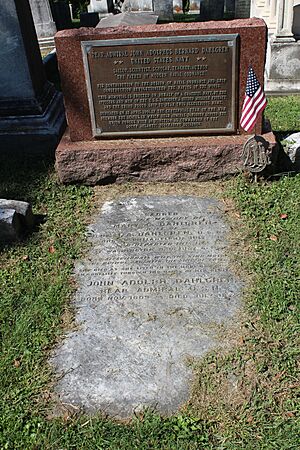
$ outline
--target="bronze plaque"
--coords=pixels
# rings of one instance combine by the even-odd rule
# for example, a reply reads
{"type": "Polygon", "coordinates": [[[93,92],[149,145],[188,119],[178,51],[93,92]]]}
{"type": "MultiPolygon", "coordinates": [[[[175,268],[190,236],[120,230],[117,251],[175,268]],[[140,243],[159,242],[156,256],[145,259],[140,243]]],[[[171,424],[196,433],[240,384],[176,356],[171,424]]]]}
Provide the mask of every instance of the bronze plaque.
{"type": "Polygon", "coordinates": [[[196,36],[176,36],[139,39],[121,39],[105,41],[88,41],[82,42],[85,70],[94,137],[166,135],[186,134],[231,133],[236,132],[236,109],[237,35],[216,35],[196,36]]]}

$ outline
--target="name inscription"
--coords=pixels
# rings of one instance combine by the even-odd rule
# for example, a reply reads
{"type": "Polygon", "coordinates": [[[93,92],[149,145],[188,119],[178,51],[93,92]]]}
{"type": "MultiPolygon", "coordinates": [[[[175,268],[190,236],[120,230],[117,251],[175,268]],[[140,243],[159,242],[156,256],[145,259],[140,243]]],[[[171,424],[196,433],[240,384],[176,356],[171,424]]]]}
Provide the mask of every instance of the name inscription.
{"type": "Polygon", "coordinates": [[[201,311],[208,304],[220,308],[220,302],[226,308],[234,304],[237,286],[235,278],[228,268],[228,259],[224,251],[226,247],[225,236],[226,228],[218,212],[218,204],[211,200],[180,197],[176,198],[155,198],[144,197],[140,198],[132,198],[106,204],[100,220],[90,227],[93,244],[93,257],[77,269],[81,287],[78,293],[78,301],[101,305],[101,302],[114,302],[123,305],[124,310],[134,310],[133,300],[145,301],[152,313],[156,303],[162,301],[168,310],[168,301],[177,300],[182,307],[187,302],[194,300],[201,311]]]}
{"type": "Polygon", "coordinates": [[[91,116],[94,136],[108,136],[166,134],[198,134],[214,132],[233,133],[236,129],[236,79],[237,35],[216,35],[212,36],[188,36],[161,38],[125,39],[107,41],[91,41],[82,43],[91,116]]]}

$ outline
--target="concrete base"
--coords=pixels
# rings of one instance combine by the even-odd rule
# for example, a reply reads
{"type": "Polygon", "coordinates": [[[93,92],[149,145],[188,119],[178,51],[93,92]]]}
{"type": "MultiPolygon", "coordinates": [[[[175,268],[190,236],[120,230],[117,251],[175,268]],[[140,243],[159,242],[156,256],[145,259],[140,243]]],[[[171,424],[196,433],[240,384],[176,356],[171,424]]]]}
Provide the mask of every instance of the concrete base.
{"type": "MultiPolygon", "coordinates": [[[[241,156],[244,143],[249,139],[249,135],[236,136],[182,137],[143,139],[83,141],[72,142],[69,137],[68,131],[66,131],[56,151],[56,168],[61,182],[66,183],[80,182],[88,185],[105,184],[115,182],[119,183],[129,181],[165,181],[169,182],[180,181],[204,181],[234,174],[243,169],[241,156]]],[[[269,144],[268,152],[272,155],[277,147],[276,141],[272,132],[262,135],[269,144]]]]}

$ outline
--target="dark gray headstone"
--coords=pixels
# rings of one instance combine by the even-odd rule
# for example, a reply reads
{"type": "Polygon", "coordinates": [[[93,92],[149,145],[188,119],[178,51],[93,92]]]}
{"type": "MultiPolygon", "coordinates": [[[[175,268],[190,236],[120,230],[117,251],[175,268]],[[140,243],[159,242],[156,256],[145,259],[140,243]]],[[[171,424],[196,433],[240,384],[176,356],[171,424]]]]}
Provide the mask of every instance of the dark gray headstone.
{"type": "Polygon", "coordinates": [[[39,87],[39,80],[36,80],[37,86],[32,83],[30,73],[31,68],[27,60],[25,47],[22,35],[22,29],[17,19],[17,9],[14,1],[10,0],[4,0],[4,4],[1,5],[0,22],[0,63],[1,67],[0,74],[0,108],[7,98],[8,100],[21,99],[31,99],[34,95],[35,87],[39,87]]]}
{"type": "Polygon", "coordinates": [[[53,16],[57,29],[58,30],[69,29],[73,27],[70,8],[69,3],[67,0],[64,1],[60,0],[59,2],[51,3],[51,7],[53,16]]]}
{"type": "Polygon", "coordinates": [[[83,27],[96,27],[96,26],[99,22],[99,14],[96,12],[84,12],[80,14],[80,26],[83,27]]]}
{"type": "Polygon", "coordinates": [[[78,287],[75,302],[77,313],[78,330],[70,333],[56,352],[52,361],[60,377],[56,388],[63,402],[81,407],[89,411],[101,410],[113,416],[126,417],[147,406],[156,408],[161,412],[174,412],[188,397],[191,372],[185,364],[190,357],[200,357],[218,345],[225,346],[225,340],[220,342],[217,338],[219,327],[229,325],[232,319],[237,320],[241,283],[229,269],[228,250],[226,240],[228,229],[222,217],[222,205],[214,199],[191,197],[154,196],[131,198],[105,203],[100,213],[89,227],[88,233],[91,246],[86,258],[76,265],[75,276],[78,287]]]}
{"type": "Polygon", "coordinates": [[[215,20],[222,20],[224,16],[224,4],[225,0],[203,0],[201,3],[201,9],[200,7],[202,21],[203,20],[208,20],[206,21],[215,20]]]}
{"type": "Polygon", "coordinates": [[[0,140],[1,144],[0,153],[20,152],[26,155],[33,153],[37,150],[45,154],[53,149],[56,145],[64,127],[65,121],[62,97],[46,79],[28,0],[5,0],[1,3],[0,22],[0,63],[1,67],[0,76],[0,140]]]}

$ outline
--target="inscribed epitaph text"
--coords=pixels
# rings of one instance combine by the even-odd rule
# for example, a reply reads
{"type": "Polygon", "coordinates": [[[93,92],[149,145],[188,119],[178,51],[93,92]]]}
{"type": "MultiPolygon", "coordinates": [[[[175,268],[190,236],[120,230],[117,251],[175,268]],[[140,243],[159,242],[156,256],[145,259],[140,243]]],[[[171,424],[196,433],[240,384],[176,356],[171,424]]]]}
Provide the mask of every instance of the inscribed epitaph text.
{"type": "Polygon", "coordinates": [[[232,35],[178,36],[151,38],[119,39],[104,41],[83,41],[82,45],[93,132],[94,136],[156,135],[218,133],[232,133],[236,131],[236,104],[237,34],[232,35]]]}
{"type": "Polygon", "coordinates": [[[78,285],[75,301],[78,327],[65,340],[53,359],[58,372],[63,372],[56,388],[63,402],[84,408],[89,411],[101,410],[115,416],[126,417],[145,407],[154,407],[163,412],[174,412],[188,397],[191,373],[187,365],[188,358],[202,356],[213,347],[227,345],[225,337],[220,343],[218,336],[221,326],[223,331],[238,312],[241,283],[229,268],[226,239],[228,230],[222,217],[222,205],[215,200],[207,198],[167,196],[161,197],[150,196],[124,199],[105,203],[101,213],[89,227],[90,249],[84,260],[76,264],[76,281],[78,285]]]}

